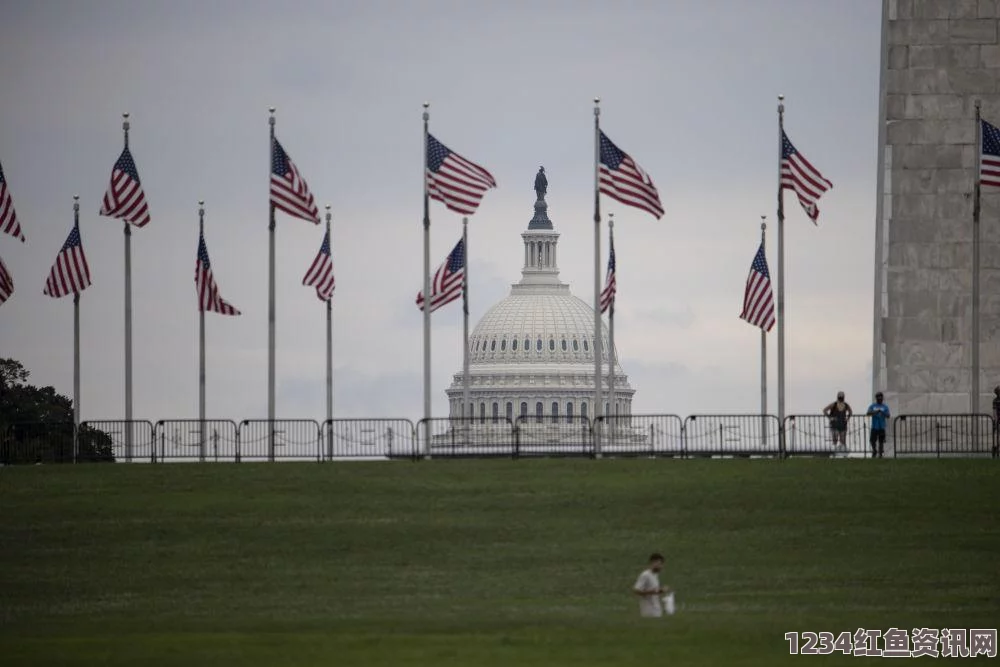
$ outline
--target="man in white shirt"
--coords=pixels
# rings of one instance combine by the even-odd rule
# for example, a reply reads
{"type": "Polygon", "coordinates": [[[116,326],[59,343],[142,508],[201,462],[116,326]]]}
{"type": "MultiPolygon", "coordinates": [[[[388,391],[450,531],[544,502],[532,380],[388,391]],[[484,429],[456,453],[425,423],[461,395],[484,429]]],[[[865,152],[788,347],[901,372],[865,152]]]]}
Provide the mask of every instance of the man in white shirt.
{"type": "Polygon", "coordinates": [[[659,574],[664,563],[664,558],[660,553],[655,553],[650,556],[648,568],[640,574],[634,586],[633,591],[639,598],[639,608],[641,617],[662,617],[663,611],[660,596],[670,592],[670,588],[662,588],[659,581],[659,574]]]}

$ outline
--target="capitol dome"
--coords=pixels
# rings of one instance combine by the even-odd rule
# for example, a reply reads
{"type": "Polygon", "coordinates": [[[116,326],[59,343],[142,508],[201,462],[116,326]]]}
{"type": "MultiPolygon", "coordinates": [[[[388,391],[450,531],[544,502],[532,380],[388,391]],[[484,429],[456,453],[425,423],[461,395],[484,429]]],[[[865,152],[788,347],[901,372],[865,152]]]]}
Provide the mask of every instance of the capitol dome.
{"type": "MultiPolygon", "coordinates": [[[[590,304],[571,294],[570,286],[560,281],[557,260],[558,234],[548,216],[544,180],[534,204],[535,213],[522,237],[525,249],[521,280],[511,286],[510,294],[487,311],[469,337],[469,405],[463,409],[463,372],[456,373],[452,384],[447,390],[451,417],[504,418],[515,420],[520,416],[542,420],[594,415],[595,381],[594,311],[590,304]]],[[[609,399],[609,330],[602,320],[599,348],[602,362],[602,414],[630,415],[633,390],[614,353],[614,400],[609,399]]]]}

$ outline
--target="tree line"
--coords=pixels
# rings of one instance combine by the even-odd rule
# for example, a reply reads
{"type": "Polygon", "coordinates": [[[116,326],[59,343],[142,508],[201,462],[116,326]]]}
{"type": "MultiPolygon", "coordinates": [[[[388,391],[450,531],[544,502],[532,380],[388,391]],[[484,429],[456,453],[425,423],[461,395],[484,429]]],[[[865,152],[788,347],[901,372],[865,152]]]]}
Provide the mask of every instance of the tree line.
{"type": "MultiPolygon", "coordinates": [[[[38,387],[28,383],[30,373],[21,362],[11,358],[0,358],[0,464],[73,462],[74,417],[72,399],[59,393],[53,386],[38,387]]],[[[106,432],[84,426],[78,432],[79,462],[114,462],[113,440],[106,432]]]]}

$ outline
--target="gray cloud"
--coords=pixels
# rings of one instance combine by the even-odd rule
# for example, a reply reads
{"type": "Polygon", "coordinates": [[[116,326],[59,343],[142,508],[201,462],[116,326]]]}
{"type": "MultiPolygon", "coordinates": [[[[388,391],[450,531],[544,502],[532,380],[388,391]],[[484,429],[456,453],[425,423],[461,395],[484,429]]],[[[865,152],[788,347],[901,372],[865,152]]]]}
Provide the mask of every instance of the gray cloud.
{"type": "Polygon", "coordinates": [[[644,322],[653,325],[664,325],[683,329],[687,329],[691,327],[695,321],[696,315],[693,309],[690,305],[672,307],[668,305],[660,309],[656,310],[636,309],[633,314],[640,322],[644,322]]]}
{"type": "MultiPolygon", "coordinates": [[[[533,174],[544,163],[550,180],[550,215],[559,231],[561,275],[586,302],[594,290],[592,97],[603,97],[602,127],[653,176],[668,212],[660,222],[603,198],[602,209],[615,212],[619,278],[617,344],[638,389],[637,406],[647,411],[755,410],[760,334],[737,318],[747,270],[759,239],[759,214],[774,216],[776,93],[787,94],[786,128],[799,149],[834,182],[816,229],[787,196],[788,411],[815,410],[837,385],[852,395],[868,394],[871,344],[872,254],[880,3],[808,0],[634,2],[619,7],[597,2],[502,3],[290,2],[102,1],[14,3],[5,8],[0,63],[5,103],[0,128],[0,158],[29,243],[0,236],[0,254],[15,276],[16,295],[0,308],[0,354],[23,360],[38,382],[71,391],[71,303],[40,294],[47,272],[71,225],[71,194],[81,194],[83,239],[95,282],[82,298],[83,412],[87,418],[119,418],[123,411],[123,260],[121,224],[96,215],[121,143],[120,112],[132,112],[132,146],[154,221],[133,236],[136,416],[192,416],[197,408],[197,319],[193,280],[198,198],[207,200],[206,238],[222,294],[245,313],[239,318],[208,317],[209,412],[239,418],[265,414],[267,323],[267,106],[277,106],[277,133],[321,204],[333,204],[337,287],[333,310],[338,410],[420,413],[421,315],[413,304],[422,272],[420,102],[431,100],[431,131],[456,151],[489,167],[499,182],[470,223],[474,321],[518,279],[523,256],[520,235],[531,216],[533,174]]],[[[279,214],[277,224],[277,341],[279,413],[322,415],[324,308],[300,281],[321,240],[322,229],[279,214]]],[[[461,317],[457,303],[434,314],[433,379],[434,413],[446,411],[445,388],[461,365],[461,317]]],[[[431,264],[441,262],[461,233],[461,218],[432,203],[431,264]]],[[[776,266],[774,234],[769,235],[769,261],[776,266]]]]}

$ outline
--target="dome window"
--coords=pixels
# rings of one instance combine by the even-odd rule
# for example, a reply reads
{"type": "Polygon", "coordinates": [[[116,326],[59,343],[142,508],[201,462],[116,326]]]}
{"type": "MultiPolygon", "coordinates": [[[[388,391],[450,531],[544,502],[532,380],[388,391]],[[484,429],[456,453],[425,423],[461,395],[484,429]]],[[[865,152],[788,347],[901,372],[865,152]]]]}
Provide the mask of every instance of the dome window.
{"type": "Polygon", "coordinates": [[[518,341],[516,338],[512,339],[512,351],[516,352],[518,343],[518,341]]]}
{"type": "Polygon", "coordinates": [[[496,347],[496,341],[494,338],[491,342],[491,351],[495,351],[496,347]]]}
{"type": "Polygon", "coordinates": [[[501,350],[502,352],[506,350],[506,339],[502,339],[501,342],[501,350]]]}
{"type": "Polygon", "coordinates": [[[549,346],[550,351],[554,351],[555,349],[555,343],[554,339],[551,339],[550,337],[549,346]]]}
{"type": "Polygon", "coordinates": [[[536,350],[540,352],[542,349],[542,339],[538,338],[536,342],[536,350]]]}
{"type": "Polygon", "coordinates": [[[530,340],[527,338],[525,338],[524,343],[524,350],[526,353],[530,351],[530,340]]]}
{"type": "Polygon", "coordinates": [[[564,338],[561,342],[562,351],[564,352],[567,351],[568,347],[567,342],[564,338]]]}
{"type": "Polygon", "coordinates": [[[585,338],[583,341],[583,348],[585,352],[589,351],[588,341],[585,338]]]}
{"type": "Polygon", "coordinates": [[[579,349],[579,341],[574,339],[573,342],[573,351],[578,353],[579,349]]]}

